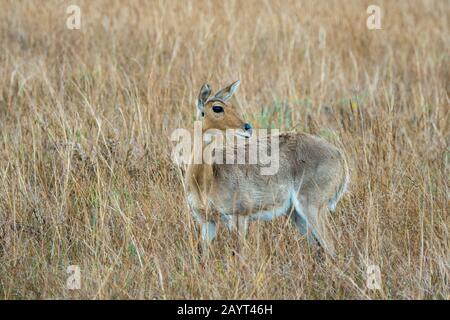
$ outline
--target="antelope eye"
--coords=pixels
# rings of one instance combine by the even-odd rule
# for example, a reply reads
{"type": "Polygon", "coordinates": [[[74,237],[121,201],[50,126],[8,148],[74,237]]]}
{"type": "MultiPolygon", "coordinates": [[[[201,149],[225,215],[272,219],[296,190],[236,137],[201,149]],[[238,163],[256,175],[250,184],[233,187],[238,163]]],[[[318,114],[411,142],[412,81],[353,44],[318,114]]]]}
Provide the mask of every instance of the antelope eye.
{"type": "Polygon", "coordinates": [[[215,113],[220,113],[224,112],[224,110],[222,106],[213,106],[212,109],[215,113]]]}

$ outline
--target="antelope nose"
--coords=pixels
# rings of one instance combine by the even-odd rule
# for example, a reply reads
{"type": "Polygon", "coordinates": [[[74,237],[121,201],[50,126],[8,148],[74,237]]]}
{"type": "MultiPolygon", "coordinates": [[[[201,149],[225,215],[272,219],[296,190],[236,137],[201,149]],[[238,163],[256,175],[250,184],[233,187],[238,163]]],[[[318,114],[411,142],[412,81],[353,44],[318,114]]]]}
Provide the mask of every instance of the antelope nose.
{"type": "Polygon", "coordinates": [[[247,131],[251,131],[252,130],[252,126],[248,123],[245,123],[244,126],[244,130],[247,131]]]}

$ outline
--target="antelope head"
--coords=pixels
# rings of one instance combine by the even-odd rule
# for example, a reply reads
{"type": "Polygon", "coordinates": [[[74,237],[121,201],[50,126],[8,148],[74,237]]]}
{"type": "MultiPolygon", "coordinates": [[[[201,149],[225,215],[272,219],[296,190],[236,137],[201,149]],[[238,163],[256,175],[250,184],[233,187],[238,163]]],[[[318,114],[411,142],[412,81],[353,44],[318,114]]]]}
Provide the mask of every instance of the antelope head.
{"type": "Polygon", "coordinates": [[[221,131],[224,135],[227,129],[234,129],[235,135],[242,138],[250,138],[252,134],[252,126],[248,123],[245,122],[237,111],[234,105],[229,102],[231,98],[237,89],[240,83],[239,80],[218,91],[215,95],[211,97],[211,89],[208,84],[204,84],[200,90],[197,102],[197,120],[202,120],[202,125],[203,133],[212,129],[221,131]]]}

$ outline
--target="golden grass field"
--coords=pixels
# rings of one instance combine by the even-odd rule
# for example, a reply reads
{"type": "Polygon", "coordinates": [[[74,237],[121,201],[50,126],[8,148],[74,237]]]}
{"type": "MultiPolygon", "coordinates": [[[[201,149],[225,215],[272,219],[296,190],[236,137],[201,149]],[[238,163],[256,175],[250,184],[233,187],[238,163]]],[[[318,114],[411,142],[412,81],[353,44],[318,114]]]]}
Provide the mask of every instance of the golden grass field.
{"type": "Polygon", "coordinates": [[[427,1],[145,1],[27,1],[1,0],[0,7],[0,299],[177,299],[181,298],[304,299],[450,299],[449,133],[450,91],[450,2],[445,0],[427,1]],[[240,255],[233,255],[227,229],[222,227],[207,259],[198,257],[199,231],[187,207],[179,171],[171,158],[171,132],[177,128],[191,128],[195,117],[195,101],[200,86],[206,81],[216,90],[239,78],[242,82],[234,100],[254,127],[270,127],[316,134],[345,149],[351,172],[351,186],[331,218],[337,246],[337,259],[318,258],[287,219],[251,224],[246,244],[240,255]],[[381,30],[369,30],[366,26],[368,4],[379,4],[383,13],[381,30]],[[66,26],[66,6],[77,3],[81,9],[81,30],[69,30],[66,26]],[[367,266],[378,265],[381,271],[381,290],[370,290],[366,285],[367,266]],[[81,270],[81,289],[67,290],[67,266],[78,265],[81,270]]]}

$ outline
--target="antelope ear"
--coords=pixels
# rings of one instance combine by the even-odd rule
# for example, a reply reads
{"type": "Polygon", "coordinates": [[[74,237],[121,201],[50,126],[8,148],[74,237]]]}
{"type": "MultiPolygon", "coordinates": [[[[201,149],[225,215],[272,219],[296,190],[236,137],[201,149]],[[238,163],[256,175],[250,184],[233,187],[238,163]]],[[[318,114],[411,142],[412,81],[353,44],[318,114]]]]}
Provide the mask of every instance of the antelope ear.
{"type": "Polygon", "coordinates": [[[236,91],[238,87],[240,84],[240,80],[237,80],[237,81],[233,83],[227,87],[222,89],[218,92],[215,94],[215,98],[216,98],[220,99],[224,101],[228,101],[233,95],[236,91]]]}
{"type": "Polygon", "coordinates": [[[201,111],[203,110],[205,104],[211,93],[211,86],[210,88],[209,84],[204,84],[201,88],[198,96],[197,105],[197,109],[201,111]]]}

